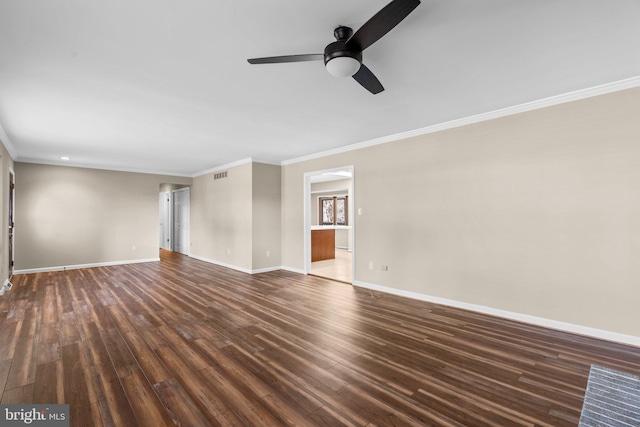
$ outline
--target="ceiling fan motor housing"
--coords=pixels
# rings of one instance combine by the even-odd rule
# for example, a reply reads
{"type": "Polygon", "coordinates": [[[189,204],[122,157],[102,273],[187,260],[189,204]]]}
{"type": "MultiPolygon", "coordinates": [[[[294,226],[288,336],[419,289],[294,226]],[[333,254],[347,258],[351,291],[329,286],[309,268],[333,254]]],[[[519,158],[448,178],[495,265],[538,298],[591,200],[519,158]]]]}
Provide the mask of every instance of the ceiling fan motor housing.
{"type": "Polygon", "coordinates": [[[352,28],[341,26],[335,29],[334,34],[337,40],[327,45],[324,51],[324,63],[330,73],[337,76],[346,77],[353,75],[357,72],[362,61],[362,51],[347,46],[347,41],[353,33],[352,28]],[[332,65],[328,65],[331,60],[336,60],[332,65]],[[337,72],[331,69],[338,68],[337,72]],[[338,62],[342,65],[337,66],[338,62]]]}
{"type": "Polygon", "coordinates": [[[329,44],[325,49],[324,54],[324,58],[325,64],[331,60],[335,58],[342,57],[350,57],[355,59],[361,63],[362,61],[362,52],[354,50],[348,49],[344,41],[337,41],[329,44]]]}

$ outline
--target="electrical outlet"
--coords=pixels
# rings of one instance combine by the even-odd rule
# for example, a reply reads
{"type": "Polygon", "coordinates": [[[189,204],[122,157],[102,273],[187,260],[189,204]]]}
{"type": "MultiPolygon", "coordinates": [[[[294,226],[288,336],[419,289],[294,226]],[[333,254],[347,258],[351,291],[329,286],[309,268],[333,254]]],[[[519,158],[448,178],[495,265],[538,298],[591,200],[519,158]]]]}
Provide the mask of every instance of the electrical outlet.
{"type": "Polygon", "coordinates": [[[373,261],[369,261],[369,269],[372,270],[374,269],[374,265],[373,261]]]}
{"type": "Polygon", "coordinates": [[[268,249],[266,252],[266,257],[270,257],[270,252],[268,249]]]}
{"type": "Polygon", "coordinates": [[[230,248],[227,248],[227,255],[230,255],[231,251],[230,248]]]}

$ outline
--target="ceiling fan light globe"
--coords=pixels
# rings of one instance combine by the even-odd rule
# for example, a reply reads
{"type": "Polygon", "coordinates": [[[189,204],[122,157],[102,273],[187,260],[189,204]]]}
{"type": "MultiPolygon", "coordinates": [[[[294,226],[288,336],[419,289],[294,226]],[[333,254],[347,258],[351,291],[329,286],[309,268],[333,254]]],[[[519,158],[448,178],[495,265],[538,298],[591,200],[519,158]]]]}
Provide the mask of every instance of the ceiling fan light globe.
{"type": "Polygon", "coordinates": [[[361,65],[359,61],[355,58],[348,56],[340,56],[342,57],[331,58],[326,64],[326,68],[328,72],[332,75],[336,77],[351,77],[359,70],[361,65]]]}

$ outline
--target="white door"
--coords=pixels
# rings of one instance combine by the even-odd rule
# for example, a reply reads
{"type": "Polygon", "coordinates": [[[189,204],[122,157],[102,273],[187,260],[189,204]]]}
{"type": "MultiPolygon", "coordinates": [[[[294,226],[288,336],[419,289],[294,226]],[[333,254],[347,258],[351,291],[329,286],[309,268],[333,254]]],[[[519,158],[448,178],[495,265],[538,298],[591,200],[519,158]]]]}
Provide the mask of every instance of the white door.
{"type": "Polygon", "coordinates": [[[171,237],[171,192],[163,192],[159,194],[159,247],[166,250],[172,250],[171,237]]]}
{"type": "Polygon", "coordinates": [[[173,199],[173,251],[189,255],[189,204],[190,194],[189,187],[172,191],[173,199]]]}

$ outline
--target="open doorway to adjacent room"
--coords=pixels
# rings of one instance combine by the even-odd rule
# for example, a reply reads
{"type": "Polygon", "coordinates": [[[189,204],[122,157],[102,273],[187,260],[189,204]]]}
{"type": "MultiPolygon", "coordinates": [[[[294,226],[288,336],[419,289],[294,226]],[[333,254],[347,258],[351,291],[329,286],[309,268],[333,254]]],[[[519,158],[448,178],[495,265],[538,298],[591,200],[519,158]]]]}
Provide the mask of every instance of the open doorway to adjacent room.
{"type": "Polygon", "coordinates": [[[190,211],[190,190],[189,186],[170,184],[161,184],[159,195],[159,249],[164,250],[171,251],[189,255],[190,241],[189,231],[190,211]]]}
{"type": "Polygon", "coordinates": [[[353,258],[355,246],[354,237],[353,206],[354,170],[353,165],[339,168],[313,172],[305,174],[305,273],[311,274],[353,284],[354,275],[353,258]]]}

